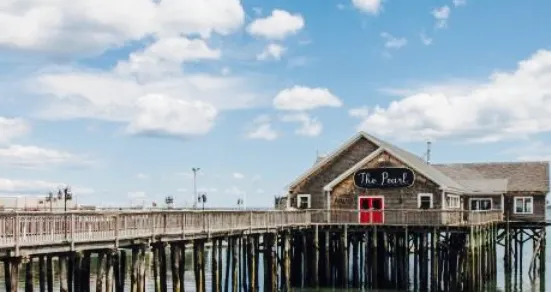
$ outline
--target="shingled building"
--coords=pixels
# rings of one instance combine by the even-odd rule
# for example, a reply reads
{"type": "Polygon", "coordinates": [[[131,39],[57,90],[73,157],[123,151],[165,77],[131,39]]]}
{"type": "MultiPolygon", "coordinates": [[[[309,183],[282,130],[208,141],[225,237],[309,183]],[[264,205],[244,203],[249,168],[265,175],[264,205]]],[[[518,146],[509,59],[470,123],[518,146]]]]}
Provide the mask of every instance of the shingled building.
{"type": "Polygon", "coordinates": [[[492,211],[501,211],[504,220],[519,221],[545,221],[546,203],[545,197],[549,191],[549,162],[510,162],[488,163],[431,164],[416,155],[364,132],[360,132],[335,151],[316,162],[313,166],[289,185],[286,203],[288,208],[311,209],[338,209],[374,211],[367,219],[358,219],[364,223],[384,223],[386,210],[407,210],[418,209],[437,210],[461,210],[477,212],[492,211]]]}

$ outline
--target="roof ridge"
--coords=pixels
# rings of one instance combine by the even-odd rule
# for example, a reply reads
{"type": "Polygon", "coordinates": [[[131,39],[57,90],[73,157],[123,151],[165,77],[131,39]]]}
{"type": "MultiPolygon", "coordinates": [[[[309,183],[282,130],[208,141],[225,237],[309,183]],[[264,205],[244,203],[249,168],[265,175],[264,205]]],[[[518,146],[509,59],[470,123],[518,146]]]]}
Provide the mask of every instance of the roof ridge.
{"type": "Polygon", "coordinates": [[[479,165],[483,164],[487,165],[492,164],[547,164],[551,163],[549,161],[539,160],[536,160],[532,161],[513,161],[511,162],[503,161],[475,162],[462,162],[442,163],[437,163],[431,165],[438,166],[461,165],[479,165]]]}

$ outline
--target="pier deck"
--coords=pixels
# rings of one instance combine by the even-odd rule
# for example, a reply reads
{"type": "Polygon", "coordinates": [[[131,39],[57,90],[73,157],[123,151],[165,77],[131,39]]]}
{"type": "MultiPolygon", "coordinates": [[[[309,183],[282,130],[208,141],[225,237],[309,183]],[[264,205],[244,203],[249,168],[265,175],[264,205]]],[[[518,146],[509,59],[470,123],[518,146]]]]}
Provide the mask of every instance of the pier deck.
{"type": "MultiPolygon", "coordinates": [[[[265,211],[228,210],[224,211],[198,211],[184,210],[142,211],[121,210],[115,211],[32,212],[8,212],[0,213],[0,256],[20,256],[77,250],[124,247],[143,241],[175,241],[228,236],[245,233],[263,233],[286,229],[309,227],[316,225],[342,225],[367,226],[375,224],[360,224],[358,219],[360,215],[358,211],[345,210],[265,211]]],[[[503,219],[500,211],[473,212],[469,211],[439,210],[384,210],[384,221],[375,225],[384,226],[439,227],[445,226],[459,228],[499,222],[503,219]]]]}

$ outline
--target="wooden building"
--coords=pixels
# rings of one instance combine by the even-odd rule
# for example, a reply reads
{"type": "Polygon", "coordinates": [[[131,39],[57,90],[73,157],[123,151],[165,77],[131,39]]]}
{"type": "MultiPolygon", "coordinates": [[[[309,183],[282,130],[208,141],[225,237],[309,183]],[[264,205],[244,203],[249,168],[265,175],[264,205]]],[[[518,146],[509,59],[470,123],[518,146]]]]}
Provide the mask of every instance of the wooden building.
{"type": "Polygon", "coordinates": [[[433,220],[457,222],[484,211],[501,211],[504,220],[539,222],[545,221],[545,199],[549,189],[549,162],[539,162],[466,163],[462,164],[431,164],[422,158],[416,155],[364,132],[360,132],[334,152],[315,163],[312,167],[290,184],[286,202],[288,208],[310,209],[357,210],[359,223],[392,223],[393,217],[402,216],[403,210],[427,209],[427,216],[435,209],[433,220]]]}

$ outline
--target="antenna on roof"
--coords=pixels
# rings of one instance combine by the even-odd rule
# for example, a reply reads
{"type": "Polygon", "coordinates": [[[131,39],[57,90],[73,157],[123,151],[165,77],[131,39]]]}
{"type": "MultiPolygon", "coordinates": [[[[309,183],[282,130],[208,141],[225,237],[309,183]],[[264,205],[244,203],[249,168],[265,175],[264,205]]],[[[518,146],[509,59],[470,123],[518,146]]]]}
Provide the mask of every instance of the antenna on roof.
{"type": "Polygon", "coordinates": [[[430,140],[428,141],[427,142],[426,159],[426,163],[429,164],[430,164],[430,160],[431,148],[431,142],[430,140]]]}

